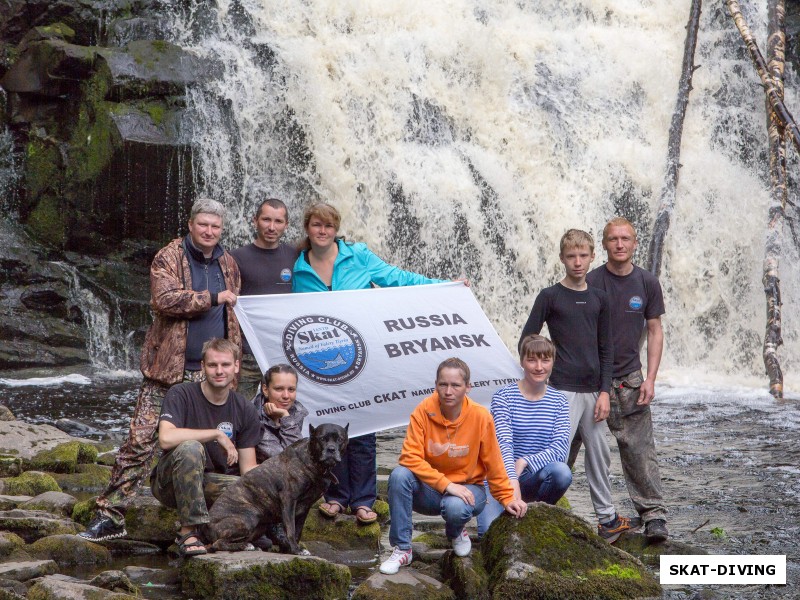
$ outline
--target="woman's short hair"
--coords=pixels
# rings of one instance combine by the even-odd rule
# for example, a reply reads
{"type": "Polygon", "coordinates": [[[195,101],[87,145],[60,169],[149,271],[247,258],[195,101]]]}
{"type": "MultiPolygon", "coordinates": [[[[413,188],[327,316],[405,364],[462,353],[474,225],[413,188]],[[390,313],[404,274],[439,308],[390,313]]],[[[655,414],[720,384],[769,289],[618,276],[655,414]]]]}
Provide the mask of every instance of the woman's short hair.
{"type": "Polygon", "coordinates": [[[536,334],[530,334],[523,339],[520,344],[519,349],[520,360],[533,357],[540,358],[549,358],[555,361],[556,353],[556,348],[552,341],[546,337],[536,334]]]}
{"type": "Polygon", "coordinates": [[[297,371],[291,366],[283,363],[271,366],[265,373],[262,378],[262,385],[266,386],[268,387],[271,380],[274,375],[280,373],[293,375],[297,381],[298,377],[297,371]]]}
{"type": "Polygon", "coordinates": [[[451,357],[441,362],[438,367],[436,373],[436,381],[438,382],[441,371],[446,368],[456,369],[460,370],[464,378],[466,384],[470,384],[470,370],[467,364],[462,360],[456,357],[451,357]]]}
{"type": "MultiPolygon", "coordinates": [[[[305,231],[313,218],[320,218],[323,222],[332,224],[338,233],[341,222],[341,216],[336,208],[326,203],[320,202],[309,205],[304,212],[303,221],[303,227],[305,231]]],[[[298,248],[302,252],[311,250],[311,243],[307,235],[299,244],[298,248]]]]}
{"type": "Polygon", "coordinates": [[[215,215],[224,220],[225,216],[225,207],[219,202],[209,198],[197,198],[192,207],[190,213],[190,220],[194,220],[197,215],[202,213],[215,215]]]}

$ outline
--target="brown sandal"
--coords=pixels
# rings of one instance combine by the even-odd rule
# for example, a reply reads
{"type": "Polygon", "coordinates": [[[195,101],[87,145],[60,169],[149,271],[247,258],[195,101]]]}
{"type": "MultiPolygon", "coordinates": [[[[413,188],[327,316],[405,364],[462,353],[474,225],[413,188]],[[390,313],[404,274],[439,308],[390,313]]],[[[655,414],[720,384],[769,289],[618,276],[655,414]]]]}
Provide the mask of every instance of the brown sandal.
{"type": "Polygon", "coordinates": [[[361,506],[356,508],[355,513],[357,521],[362,524],[369,524],[373,523],[377,520],[378,516],[372,509],[366,506],[361,506]]]}
{"type": "Polygon", "coordinates": [[[334,518],[340,514],[344,512],[344,507],[340,503],[333,501],[329,502],[324,502],[319,505],[319,510],[325,515],[330,518],[334,518]]]}
{"type": "Polygon", "coordinates": [[[183,558],[207,554],[207,551],[200,535],[197,531],[191,531],[176,538],[175,543],[177,546],[179,555],[183,558]],[[188,542],[190,538],[194,538],[195,542],[188,542]],[[189,550],[189,548],[196,548],[193,550],[189,550]]]}

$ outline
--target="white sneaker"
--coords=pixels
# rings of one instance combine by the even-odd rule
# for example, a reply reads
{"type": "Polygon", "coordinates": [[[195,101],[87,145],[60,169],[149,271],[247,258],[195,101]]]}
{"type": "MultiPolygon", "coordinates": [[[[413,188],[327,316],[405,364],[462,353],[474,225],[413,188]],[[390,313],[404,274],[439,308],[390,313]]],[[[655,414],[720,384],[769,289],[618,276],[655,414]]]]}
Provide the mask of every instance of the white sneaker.
{"type": "Polygon", "coordinates": [[[458,537],[451,540],[454,553],[459,557],[464,557],[469,555],[471,550],[471,541],[466,529],[462,529],[462,531],[458,537]]]}
{"type": "Polygon", "coordinates": [[[401,566],[408,566],[412,561],[412,550],[402,550],[397,547],[394,547],[393,552],[390,558],[382,563],[379,569],[381,573],[391,575],[396,574],[401,566]]]}

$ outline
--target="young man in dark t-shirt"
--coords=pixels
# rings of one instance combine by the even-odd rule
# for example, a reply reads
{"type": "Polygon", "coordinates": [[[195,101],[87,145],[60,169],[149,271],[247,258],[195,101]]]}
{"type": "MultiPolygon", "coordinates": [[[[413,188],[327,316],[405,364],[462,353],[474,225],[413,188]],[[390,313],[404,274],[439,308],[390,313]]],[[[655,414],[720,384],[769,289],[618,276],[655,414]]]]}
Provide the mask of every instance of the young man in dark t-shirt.
{"type": "Polygon", "coordinates": [[[608,420],[609,428],[617,439],[622,467],[630,497],[645,526],[645,534],[650,541],[659,542],[667,539],[666,514],[655,448],[650,404],[654,396],[654,385],[660,363],[663,345],[661,317],[665,312],[663,296],[659,281],[655,276],[632,263],[634,252],[638,244],[635,229],[626,218],[614,218],[605,225],[602,244],[608,253],[608,263],[588,273],[587,280],[590,286],[604,290],[609,295],[613,336],[614,357],[611,396],[611,410],[608,420]],[[647,376],[643,379],[640,352],[644,332],[647,338],[647,376]]]}
{"type": "Polygon", "coordinates": [[[626,530],[631,528],[630,520],[617,514],[612,498],[609,478],[610,456],[603,423],[609,413],[609,395],[611,383],[612,343],[608,296],[601,290],[587,286],[585,281],[589,266],[594,258],[594,241],[589,233],[571,228],[562,236],[560,244],[560,259],[565,267],[565,277],[555,285],[544,289],[538,294],[520,338],[520,343],[528,334],[538,334],[546,322],[552,340],[556,347],[556,360],[549,383],[567,397],[570,405],[571,440],[578,431],[586,446],[585,469],[593,505],[599,522],[598,533],[612,544],[626,530]]]}
{"type": "Polygon", "coordinates": [[[210,483],[223,488],[233,481],[229,476],[244,474],[256,465],[255,448],[261,438],[261,428],[257,413],[253,405],[231,389],[239,367],[239,351],[237,346],[227,340],[215,338],[206,342],[202,350],[201,366],[206,377],[205,381],[179,384],[169,390],[164,400],[159,422],[159,444],[164,452],[151,477],[151,488],[155,497],[165,505],[178,509],[180,524],[179,536],[176,543],[182,556],[192,556],[206,553],[201,537],[196,530],[199,525],[210,522],[203,488],[210,483]]]}
{"type": "MultiPolygon", "coordinates": [[[[290,293],[292,288],[292,268],[298,256],[298,249],[281,241],[289,224],[288,209],[283,201],[273,198],[265,199],[259,206],[253,218],[253,223],[256,235],[252,243],[230,251],[239,266],[241,277],[241,285],[240,296],[290,293]]],[[[245,338],[243,345],[244,349],[241,365],[238,390],[249,399],[257,392],[262,375],[245,338]]]]}

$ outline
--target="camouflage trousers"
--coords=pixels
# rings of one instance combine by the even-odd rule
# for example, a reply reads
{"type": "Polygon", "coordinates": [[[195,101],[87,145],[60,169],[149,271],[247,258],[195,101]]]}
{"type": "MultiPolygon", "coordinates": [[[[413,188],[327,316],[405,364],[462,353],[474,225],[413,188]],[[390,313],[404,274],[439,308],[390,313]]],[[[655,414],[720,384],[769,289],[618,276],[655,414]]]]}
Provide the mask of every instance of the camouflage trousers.
{"type": "Polygon", "coordinates": [[[154,496],[164,505],[177,509],[181,526],[194,526],[209,522],[208,508],[228,486],[238,480],[237,476],[205,472],[206,454],[203,444],[193,439],[182,443],[160,459],[151,477],[151,489],[154,496]]]}
{"type": "Polygon", "coordinates": [[[260,368],[252,354],[243,354],[240,363],[240,370],[238,379],[237,392],[244,396],[248,400],[253,399],[260,389],[262,374],[260,368]]]}
{"type": "MultiPolygon", "coordinates": [[[[613,379],[610,397],[611,410],[607,422],[610,431],[616,437],[623,472],[630,497],[636,510],[644,522],[656,519],[665,519],[667,510],[664,504],[661,482],[653,434],[653,428],[650,406],[636,405],[644,378],[639,370],[622,377],[613,379]]],[[[568,463],[571,467],[574,462],[581,445],[581,439],[576,436],[572,443],[568,463]]]]}
{"type": "MultiPolygon", "coordinates": [[[[106,489],[96,500],[96,506],[99,512],[111,518],[116,524],[124,523],[124,509],[135,496],[144,481],[150,473],[152,467],[151,463],[158,445],[157,429],[163,400],[170,386],[144,377],[139,393],[135,409],[131,419],[128,437],[119,450],[112,472],[110,482],[106,489]]],[[[184,371],[183,382],[204,380],[203,371],[184,371]]]]}

